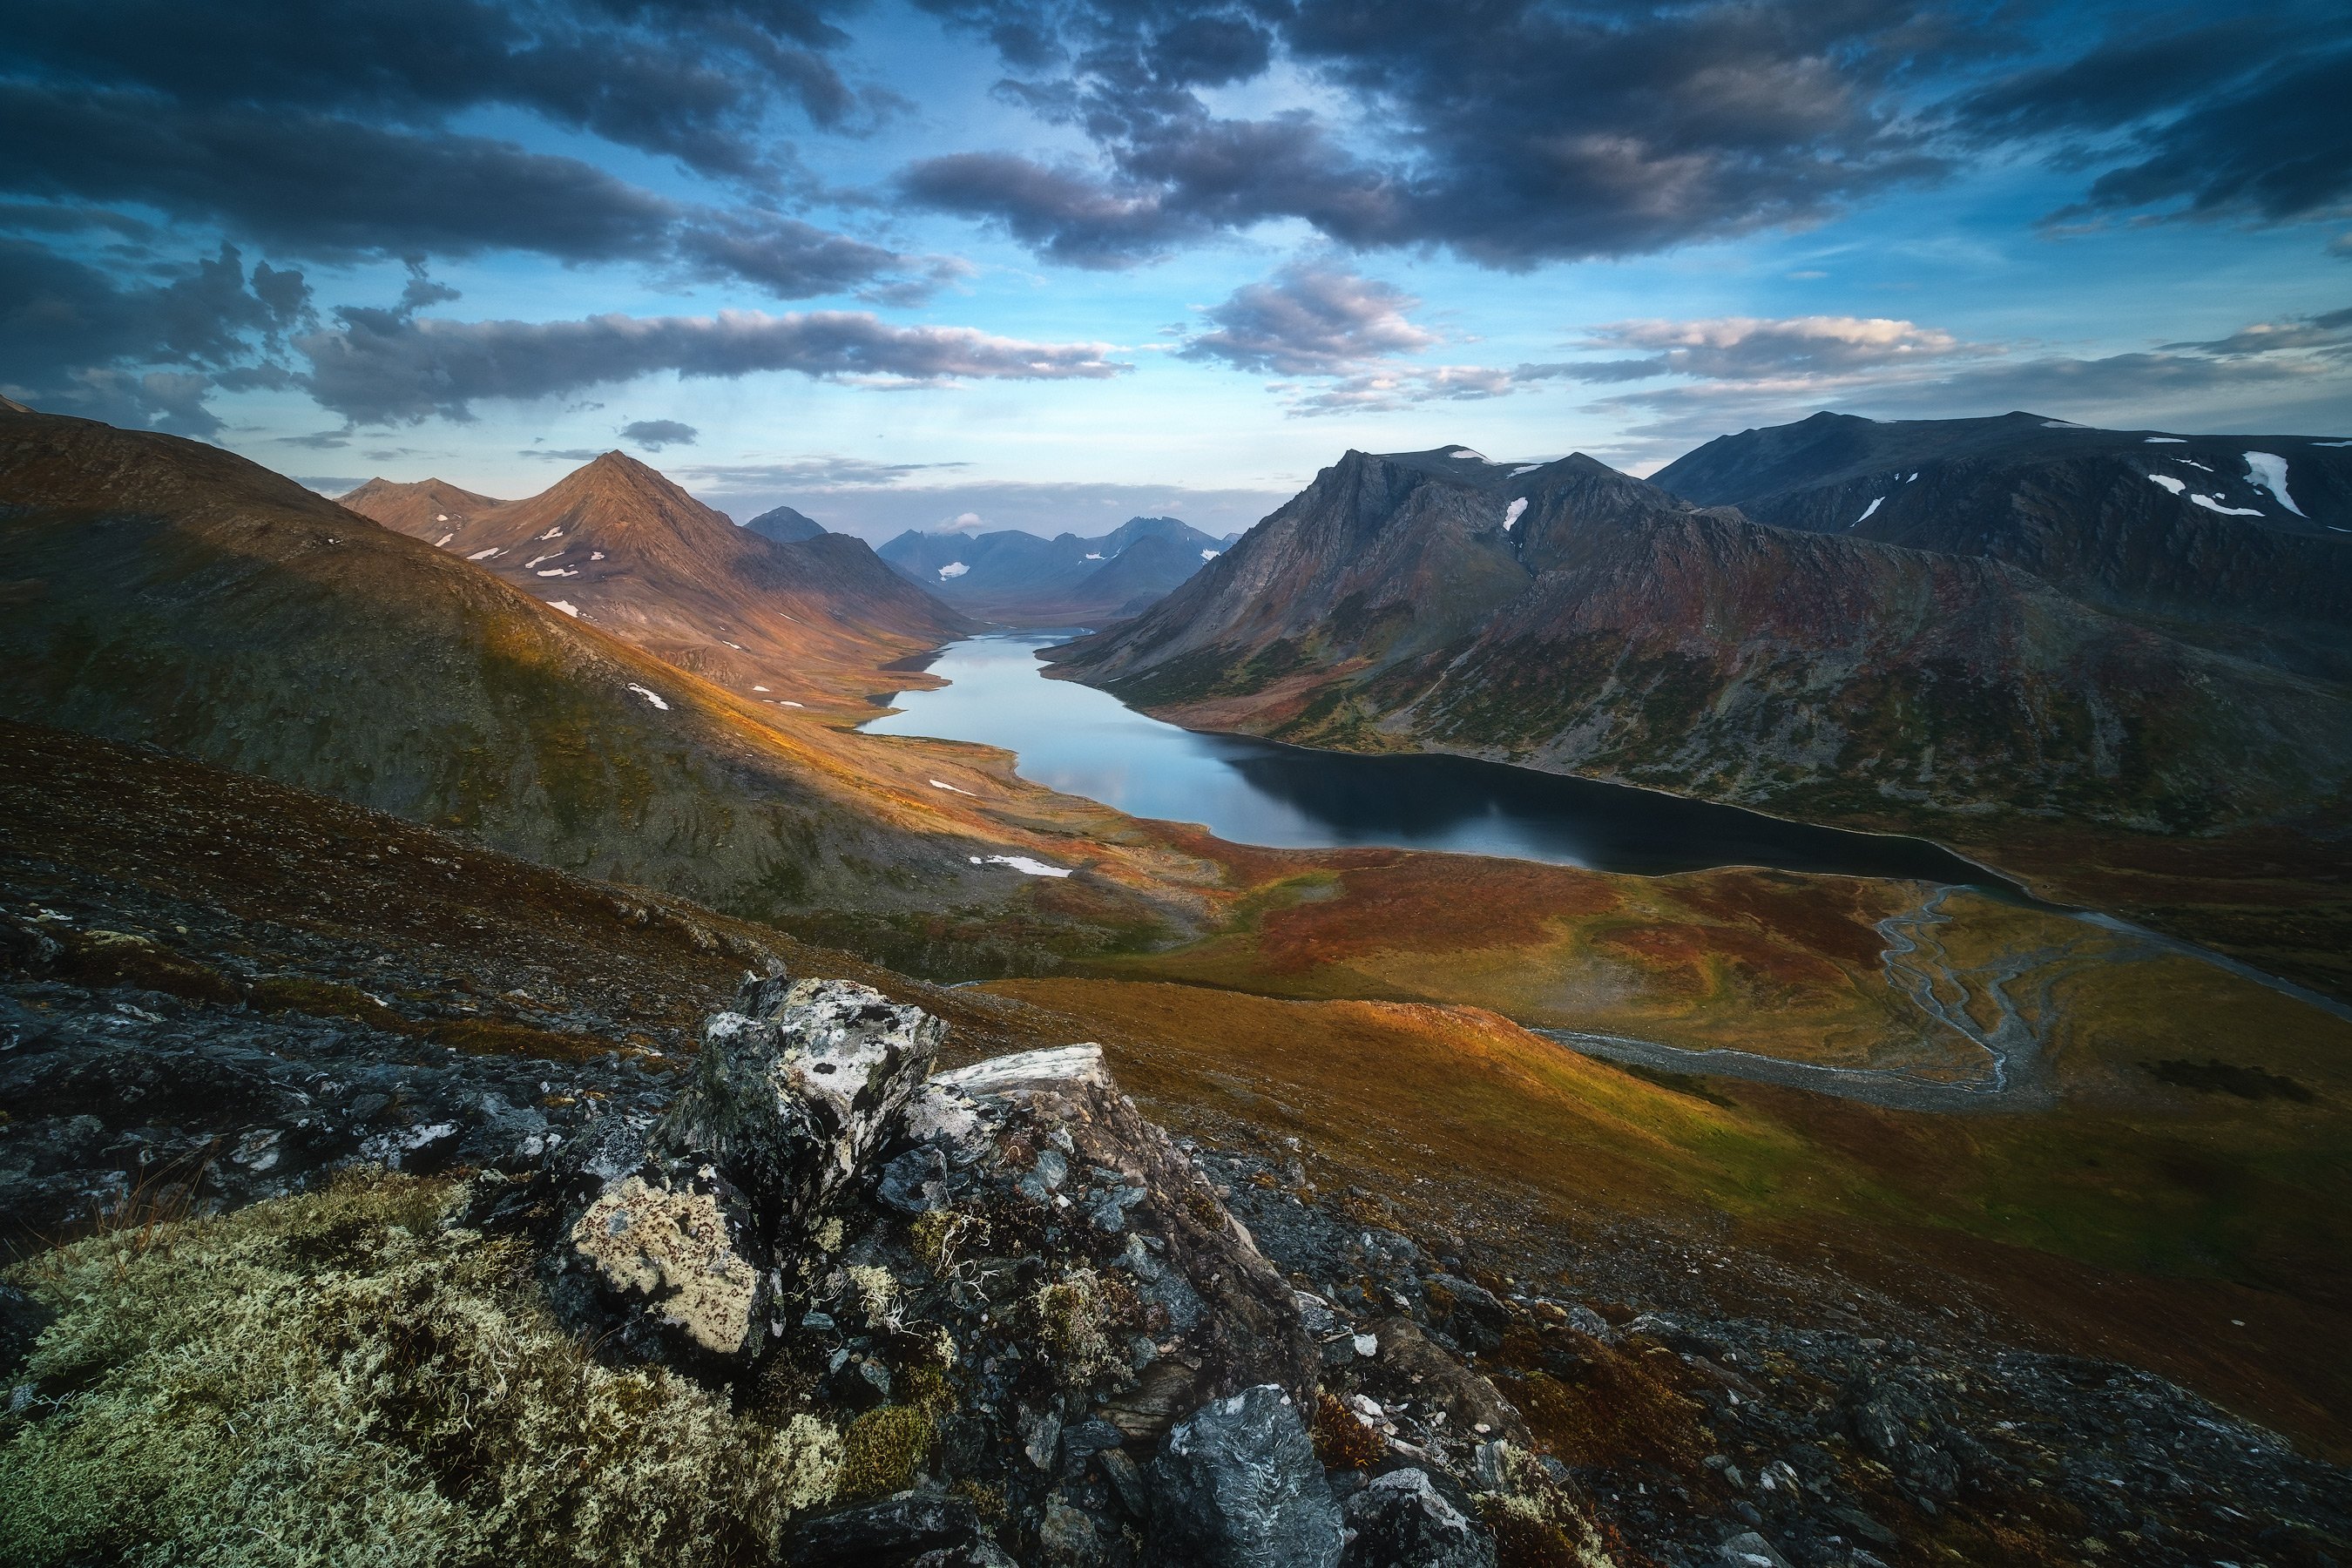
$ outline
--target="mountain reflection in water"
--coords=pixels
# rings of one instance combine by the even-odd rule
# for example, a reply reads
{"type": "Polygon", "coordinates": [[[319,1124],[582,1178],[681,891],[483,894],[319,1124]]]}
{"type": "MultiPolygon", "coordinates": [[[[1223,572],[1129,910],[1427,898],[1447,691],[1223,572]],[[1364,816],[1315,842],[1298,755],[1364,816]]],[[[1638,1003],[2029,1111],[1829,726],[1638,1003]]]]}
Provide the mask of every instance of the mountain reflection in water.
{"type": "Polygon", "coordinates": [[[903,710],[864,725],[866,731],[980,742],[1014,752],[1022,778],[1139,816],[1201,823],[1227,841],[1277,847],[1398,847],[1520,858],[1623,873],[1659,874],[1734,865],[2009,888],[1994,874],[1922,839],[1854,833],[1785,820],[1727,805],[1476,760],[1434,755],[1364,756],[1299,748],[1244,737],[1195,733],[1149,717],[1093,688],[1044,678],[1035,651],[1068,635],[1030,632],[973,638],[950,645],[930,668],[950,683],[940,689],[902,692],[895,700],[903,710]]]}

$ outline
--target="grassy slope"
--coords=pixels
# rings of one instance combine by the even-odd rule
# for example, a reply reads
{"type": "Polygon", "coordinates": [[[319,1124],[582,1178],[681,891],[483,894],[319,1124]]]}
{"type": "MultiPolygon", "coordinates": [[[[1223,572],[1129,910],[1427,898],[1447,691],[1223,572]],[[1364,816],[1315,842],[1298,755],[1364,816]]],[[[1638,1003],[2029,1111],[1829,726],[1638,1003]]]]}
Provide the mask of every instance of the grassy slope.
{"type": "Polygon", "coordinates": [[[869,938],[902,956],[1014,973],[1056,945],[1096,951],[1184,921],[1188,900],[1162,890],[1192,874],[1090,809],[1017,783],[995,754],[922,742],[877,740],[729,693],[546,607],[466,563],[357,517],[246,461],[199,444],[53,416],[0,415],[0,652],[20,674],[0,700],[0,716],[150,743],[467,833],[483,843],[570,870],[658,888],[739,913],[869,938]],[[1075,831],[1096,828],[1091,876],[1048,887],[971,858],[1003,851],[1060,860],[1075,831]]]}

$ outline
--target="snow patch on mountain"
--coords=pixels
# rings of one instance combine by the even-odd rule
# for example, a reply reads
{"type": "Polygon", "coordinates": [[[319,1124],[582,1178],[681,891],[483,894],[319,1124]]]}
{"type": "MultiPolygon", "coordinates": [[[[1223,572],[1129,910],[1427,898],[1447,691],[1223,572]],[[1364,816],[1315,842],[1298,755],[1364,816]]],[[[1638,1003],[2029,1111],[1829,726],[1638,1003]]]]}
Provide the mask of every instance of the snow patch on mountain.
{"type": "Polygon", "coordinates": [[[959,561],[945,564],[938,569],[938,575],[942,581],[964,575],[969,569],[965,563],[959,561]]]}
{"type": "Polygon", "coordinates": [[[629,683],[627,689],[640,695],[657,709],[667,710],[671,707],[666,700],[649,689],[635,683],[629,683]]]}
{"type": "Polygon", "coordinates": [[[1869,520],[1881,507],[1885,498],[1882,496],[1872,500],[1862,513],[1849,528],[1857,527],[1860,522],[1869,520]]]}
{"type": "Polygon", "coordinates": [[[1507,532],[1510,531],[1524,513],[1528,504],[1527,498],[1521,497],[1513,500],[1508,505],[1503,521],[1503,527],[1507,532]]]}
{"type": "Polygon", "coordinates": [[[2250,451],[2244,455],[2249,469],[2251,481],[2260,488],[2269,490],[2283,507],[2298,517],[2306,515],[2292,498],[2287,489],[2288,467],[2284,458],[2266,452],[2250,451]]]}
{"type": "Polygon", "coordinates": [[[578,607],[568,601],[560,599],[551,602],[551,607],[576,619],[580,614],[578,607]]]}
{"type": "Polygon", "coordinates": [[[2163,488],[2174,495],[2180,495],[2186,489],[2185,482],[2173,476],[2162,474],[2148,474],[2147,478],[2154,483],[2163,488]]]}
{"type": "Polygon", "coordinates": [[[1066,878],[1073,874],[1070,869],[1053,867],[1030,858],[1022,856],[992,855],[985,857],[974,856],[969,858],[971,864],[997,864],[1006,866],[1028,876],[1053,878],[1066,878]]]}

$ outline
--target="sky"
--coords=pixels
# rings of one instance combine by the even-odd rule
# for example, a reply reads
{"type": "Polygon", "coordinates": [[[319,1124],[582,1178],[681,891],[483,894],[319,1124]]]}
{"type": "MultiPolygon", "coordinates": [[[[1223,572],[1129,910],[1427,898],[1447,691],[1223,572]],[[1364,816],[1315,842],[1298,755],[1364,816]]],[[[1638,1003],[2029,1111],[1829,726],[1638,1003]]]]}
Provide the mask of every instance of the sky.
{"type": "Polygon", "coordinates": [[[2147,5],[1714,0],[1654,5],[1424,0],[0,0],[0,391],[37,407],[209,440],[332,494],[375,475],[526,496],[603,450],[628,451],[740,520],[779,503],[877,542],[908,527],[1103,531],[1133,514],[1177,515],[1217,535],[1246,528],[1343,453],[1465,445],[1502,459],[1586,452],[1640,474],[1717,435],[1832,409],[1887,419],[2037,413],[2113,427],[2329,435],[2352,432],[2352,14],[2339,5],[2147,5]]]}

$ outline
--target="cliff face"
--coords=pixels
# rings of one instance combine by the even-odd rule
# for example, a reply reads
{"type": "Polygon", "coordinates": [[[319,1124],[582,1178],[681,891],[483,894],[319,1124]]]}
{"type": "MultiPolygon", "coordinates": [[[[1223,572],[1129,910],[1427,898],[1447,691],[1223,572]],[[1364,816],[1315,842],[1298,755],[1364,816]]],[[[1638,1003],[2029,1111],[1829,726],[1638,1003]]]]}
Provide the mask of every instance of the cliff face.
{"type": "MultiPolygon", "coordinates": [[[[2324,610],[2325,588],[2274,584],[2284,551],[2336,549],[2315,538],[2239,533],[2197,559],[2236,563],[2188,632],[2156,614],[2160,573],[2143,571],[2136,614],[2084,601],[1997,553],[1916,549],[1850,532],[1766,526],[1728,507],[1704,507],[1582,457],[1512,468],[1440,451],[1391,457],[1351,453],[1181,592],[1132,624],[1071,645],[1058,656],[1068,673],[1186,722],[1317,744],[1453,750],[1727,799],[1831,812],[1893,806],[1968,814],[2023,812],[2153,829],[2204,829],[2306,808],[2352,778],[2352,709],[2341,686],[2308,668],[2332,632],[2325,618],[2284,650],[2243,607],[2261,594],[2305,593],[2324,610]]],[[[2049,535],[2081,557],[2101,550],[2098,514],[2080,528],[2063,509],[2049,535]]],[[[2118,525],[2131,553],[2156,551],[2157,536],[2118,525]]]]}

